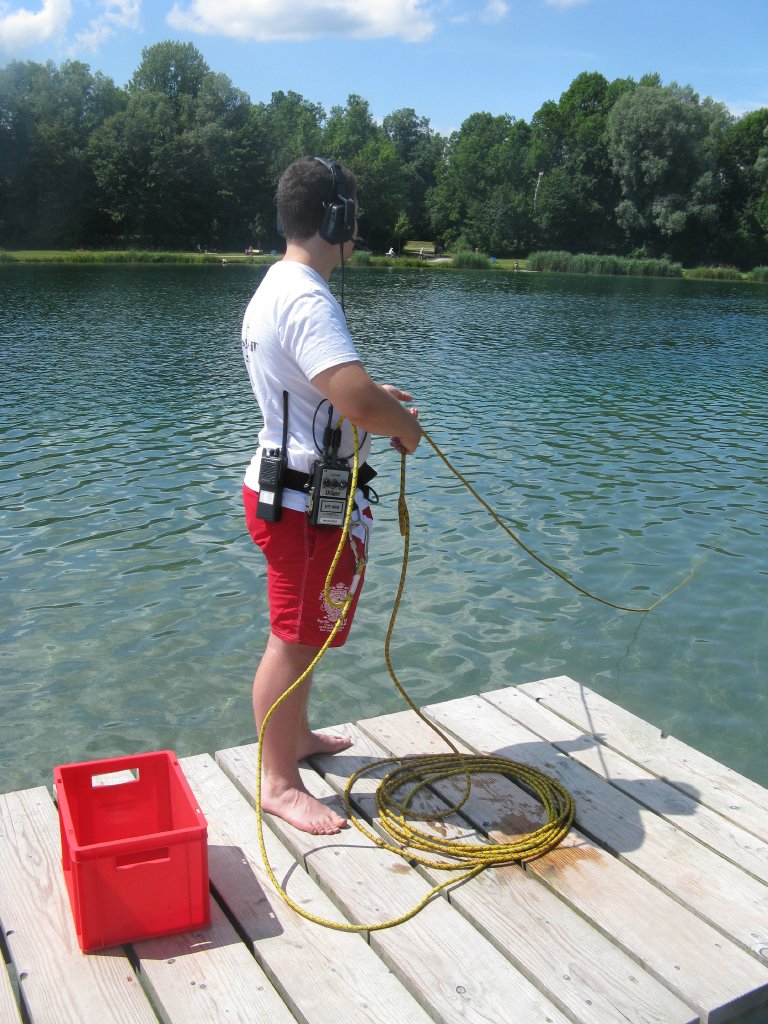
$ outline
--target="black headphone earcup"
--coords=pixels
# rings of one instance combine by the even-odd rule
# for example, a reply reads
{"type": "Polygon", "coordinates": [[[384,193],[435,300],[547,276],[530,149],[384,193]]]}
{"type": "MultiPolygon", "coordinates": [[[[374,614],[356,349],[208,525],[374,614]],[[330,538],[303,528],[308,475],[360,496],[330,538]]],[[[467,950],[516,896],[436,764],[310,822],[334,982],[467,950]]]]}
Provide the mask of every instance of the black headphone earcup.
{"type": "Polygon", "coordinates": [[[334,201],[325,204],[325,210],[320,229],[320,236],[330,243],[336,245],[343,244],[347,239],[345,232],[344,213],[345,209],[344,204],[334,201]]]}
{"type": "Polygon", "coordinates": [[[339,195],[336,199],[326,203],[322,222],[319,230],[320,236],[330,243],[336,245],[342,244],[352,239],[355,234],[355,224],[356,218],[354,201],[344,196],[339,195]]]}

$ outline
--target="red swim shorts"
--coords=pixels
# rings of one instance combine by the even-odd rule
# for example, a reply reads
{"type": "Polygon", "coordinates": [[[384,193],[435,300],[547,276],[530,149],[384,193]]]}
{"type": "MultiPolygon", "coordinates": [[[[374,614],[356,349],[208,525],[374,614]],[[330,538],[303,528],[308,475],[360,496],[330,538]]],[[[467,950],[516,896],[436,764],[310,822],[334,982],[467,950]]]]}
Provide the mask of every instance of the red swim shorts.
{"type": "MultiPolygon", "coordinates": [[[[256,517],[258,494],[244,485],[243,494],[246,523],[250,534],[265,556],[267,563],[267,577],[271,632],[282,641],[320,648],[325,644],[340,615],[341,609],[328,604],[324,594],[327,575],[337,549],[341,533],[340,529],[310,524],[306,513],[283,507],[280,521],[266,522],[256,517]]],[[[363,542],[349,537],[335,571],[330,590],[332,600],[341,601],[345,599],[355,573],[355,559],[350,543],[356,544],[359,558],[363,553],[363,542]]],[[[331,647],[340,647],[346,642],[364,581],[364,569],[343,625],[334,636],[331,647]]]]}

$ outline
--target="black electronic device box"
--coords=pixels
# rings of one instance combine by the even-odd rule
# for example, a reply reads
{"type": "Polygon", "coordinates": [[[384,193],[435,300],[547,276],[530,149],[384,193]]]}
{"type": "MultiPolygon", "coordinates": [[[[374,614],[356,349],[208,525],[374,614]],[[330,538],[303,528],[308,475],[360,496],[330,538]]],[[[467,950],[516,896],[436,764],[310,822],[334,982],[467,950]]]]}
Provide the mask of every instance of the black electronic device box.
{"type": "Polygon", "coordinates": [[[310,523],[314,525],[340,527],[344,524],[351,480],[351,470],[344,460],[334,460],[333,462],[321,461],[315,463],[312,469],[308,511],[310,523]]]}

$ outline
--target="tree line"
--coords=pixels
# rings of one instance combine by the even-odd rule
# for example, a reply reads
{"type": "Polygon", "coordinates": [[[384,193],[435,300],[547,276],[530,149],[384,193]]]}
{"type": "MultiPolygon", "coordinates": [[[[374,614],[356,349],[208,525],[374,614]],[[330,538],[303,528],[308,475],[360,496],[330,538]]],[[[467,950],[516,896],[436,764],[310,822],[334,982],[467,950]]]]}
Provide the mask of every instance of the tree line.
{"type": "Polygon", "coordinates": [[[327,154],[348,165],[358,176],[362,230],[374,251],[417,237],[454,249],[477,249],[499,257],[522,256],[539,249],[674,259],[687,265],[717,263],[749,268],[768,261],[768,107],[736,117],[722,104],[699,96],[690,85],[664,84],[657,74],[611,81],[595,71],[579,74],[557,102],[547,100],[528,122],[504,114],[474,113],[446,138],[412,108],[397,109],[377,124],[365,99],[355,93],[329,111],[293,91],[272,93],[270,101],[254,103],[223,74],[212,71],[193,44],[168,41],[148,47],[125,89],[81,62],[12,62],[0,71],[0,248],[143,248],[243,250],[279,247],[272,202],[278,175],[291,160],[305,154],[327,154]]]}

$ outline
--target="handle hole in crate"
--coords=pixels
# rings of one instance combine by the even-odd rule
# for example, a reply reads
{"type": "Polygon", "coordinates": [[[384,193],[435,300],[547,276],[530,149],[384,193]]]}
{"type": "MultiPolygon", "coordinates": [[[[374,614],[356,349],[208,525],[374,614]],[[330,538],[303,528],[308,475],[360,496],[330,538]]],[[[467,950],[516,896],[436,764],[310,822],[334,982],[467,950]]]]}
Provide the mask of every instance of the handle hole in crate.
{"type": "Polygon", "coordinates": [[[163,863],[170,860],[170,851],[167,847],[141,851],[136,853],[120,855],[116,857],[115,864],[117,869],[123,869],[151,863],[163,863]]]}
{"type": "Polygon", "coordinates": [[[136,769],[125,769],[118,771],[92,775],[91,781],[92,788],[121,785],[133,782],[138,782],[140,777],[140,772],[137,767],[136,769]]]}

